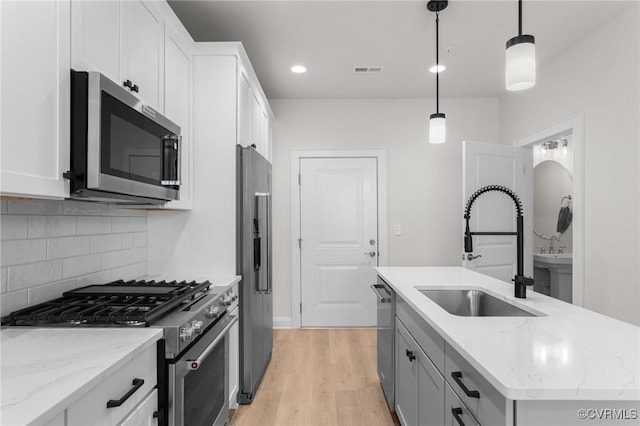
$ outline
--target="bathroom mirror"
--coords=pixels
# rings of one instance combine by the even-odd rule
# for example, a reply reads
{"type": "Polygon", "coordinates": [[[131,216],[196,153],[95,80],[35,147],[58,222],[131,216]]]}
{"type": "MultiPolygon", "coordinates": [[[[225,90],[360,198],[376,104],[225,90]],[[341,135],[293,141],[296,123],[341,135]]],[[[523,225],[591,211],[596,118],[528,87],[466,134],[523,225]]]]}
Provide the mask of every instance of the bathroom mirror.
{"type": "Polygon", "coordinates": [[[562,207],[568,207],[572,210],[571,199],[573,183],[571,174],[561,163],[551,160],[546,160],[537,164],[534,168],[534,219],[535,247],[547,247],[551,244],[548,238],[554,235],[558,237],[558,242],[553,242],[556,249],[561,246],[565,247],[564,252],[571,253],[572,229],[570,220],[564,213],[562,218],[565,225],[560,228],[566,228],[565,232],[558,232],[559,215],[562,207]],[[540,236],[548,237],[546,239],[540,236]]]}

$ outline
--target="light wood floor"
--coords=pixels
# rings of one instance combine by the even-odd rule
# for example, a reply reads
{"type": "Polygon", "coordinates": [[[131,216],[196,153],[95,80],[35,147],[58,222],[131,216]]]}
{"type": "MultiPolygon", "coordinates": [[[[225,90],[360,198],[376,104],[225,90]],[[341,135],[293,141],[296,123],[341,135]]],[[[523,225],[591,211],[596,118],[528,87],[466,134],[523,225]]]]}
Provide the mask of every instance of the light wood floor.
{"type": "Polygon", "coordinates": [[[252,405],[241,405],[233,415],[231,422],[233,426],[391,426],[399,424],[396,418],[389,413],[378,379],[376,368],[376,333],[374,329],[297,329],[293,330],[274,330],[274,340],[272,358],[254,399],[252,405]]]}

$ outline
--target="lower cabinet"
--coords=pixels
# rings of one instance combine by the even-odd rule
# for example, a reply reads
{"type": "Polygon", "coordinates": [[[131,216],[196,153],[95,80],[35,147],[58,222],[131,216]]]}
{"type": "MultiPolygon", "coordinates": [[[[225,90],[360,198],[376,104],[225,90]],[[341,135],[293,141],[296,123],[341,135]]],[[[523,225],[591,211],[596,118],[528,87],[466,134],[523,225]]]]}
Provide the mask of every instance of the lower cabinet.
{"type": "Polygon", "coordinates": [[[396,319],[396,412],[402,424],[406,426],[420,425],[433,426],[444,424],[444,416],[445,380],[399,319],[396,319]]]}
{"type": "Polygon", "coordinates": [[[448,384],[445,387],[445,399],[444,420],[443,424],[457,426],[480,426],[473,417],[468,409],[457,396],[448,384]]]}
{"type": "Polygon", "coordinates": [[[83,397],[67,408],[66,413],[66,426],[77,426],[102,425],[107,426],[120,425],[123,421],[126,426],[157,425],[157,420],[153,414],[157,409],[158,400],[156,387],[157,381],[157,345],[152,345],[134,358],[121,368],[107,376],[101,383],[86,393],[83,397]]]}

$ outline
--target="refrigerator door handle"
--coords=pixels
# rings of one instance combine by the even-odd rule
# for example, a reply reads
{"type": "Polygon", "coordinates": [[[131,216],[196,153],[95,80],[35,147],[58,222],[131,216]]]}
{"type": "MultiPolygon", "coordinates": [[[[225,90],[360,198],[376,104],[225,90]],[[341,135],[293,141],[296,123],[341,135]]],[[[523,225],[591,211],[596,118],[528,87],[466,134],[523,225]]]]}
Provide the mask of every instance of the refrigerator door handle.
{"type": "Polygon", "coordinates": [[[260,233],[256,235],[257,239],[254,239],[254,265],[258,265],[256,271],[257,291],[261,293],[269,293],[268,266],[268,262],[262,262],[262,257],[268,255],[267,250],[263,249],[262,245],[268,241],[268,226],[266,226],[268,218],[268,207],[267,203],[269,194],[263,193],[256,193],[255,198],[257,210],[257,227],[260,231],[260,233]]]}
{"type": "Polygon", "coordinates": [[[272,231],[271,214],[271,194],[267,193],[265,197],[266,199],[266,240],[266,251],[267,269],[266,273],[267,285],[267,292],[268,294],[272,292],[272,272],[271,268],[272,262],[271,255],[272,257],[272,246],[271,235],[272,231]]]}

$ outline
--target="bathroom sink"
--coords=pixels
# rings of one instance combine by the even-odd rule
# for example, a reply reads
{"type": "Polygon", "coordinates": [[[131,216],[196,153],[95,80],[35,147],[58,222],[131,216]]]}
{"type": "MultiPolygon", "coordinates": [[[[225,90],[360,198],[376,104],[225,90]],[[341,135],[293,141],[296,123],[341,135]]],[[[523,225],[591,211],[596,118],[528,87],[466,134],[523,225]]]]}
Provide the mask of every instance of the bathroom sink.
{"type": "Polygon", "coordinates": [[[537,314],[527,311],[493,296],[480,290],[470,289],[419,289],[420,292],[451,314],[459,316],[509,317],[538,316],[537,314]]]}
{"type": "Polygon", "coordinates": [[[533,258],[534,256],[534,262],[538,262],[552,264],[568,264],[566,265],[572,264],[572,253],[554,254],[546,254],[534,253],[533,258]]]}

